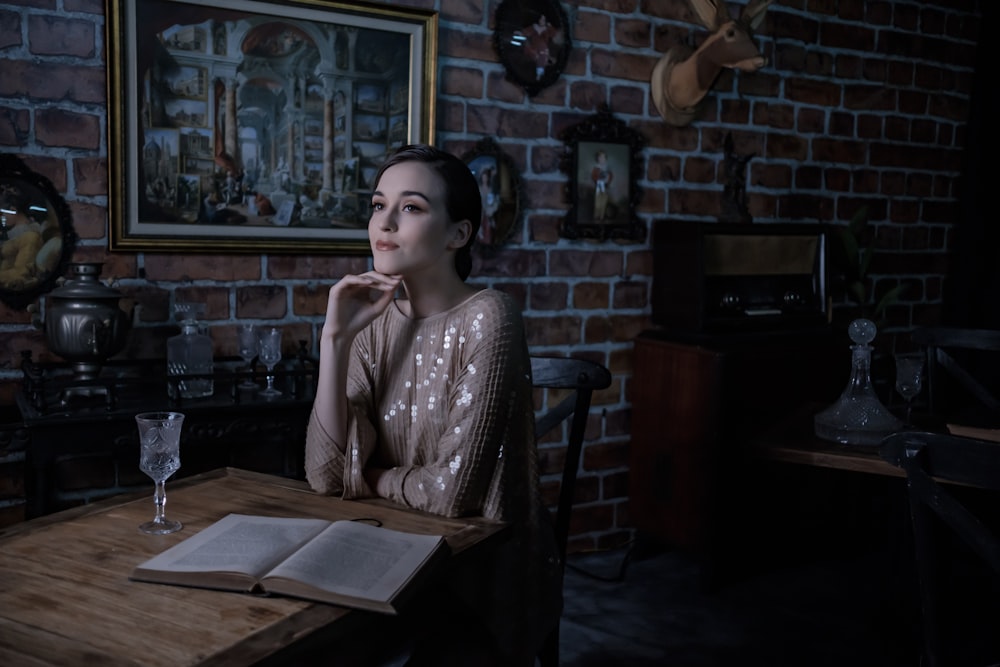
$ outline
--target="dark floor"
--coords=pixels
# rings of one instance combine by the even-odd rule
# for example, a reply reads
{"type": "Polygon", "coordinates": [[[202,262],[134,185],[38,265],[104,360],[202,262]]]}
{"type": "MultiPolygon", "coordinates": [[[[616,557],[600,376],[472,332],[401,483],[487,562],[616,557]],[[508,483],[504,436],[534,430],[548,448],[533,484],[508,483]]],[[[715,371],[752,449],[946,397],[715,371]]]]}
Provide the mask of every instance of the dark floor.
{"type": "MultiPolygon", "coordinates": [[[[796,496],[796,522],[783,517],[777,533],[751,531],[756,537],[731,540],[717,569],[706,569],[702,561],[640,534],[631,548],[571,555],[568,559],[561,638],[561,664],[570,667],[661,666],[684,667],[920,667],[920,618],[906,509],[898,504],[855,503],[854,512],[839,512],[847,498],[814,478],[808,484],[832,501],[833,511],[820,513],[807,495],[796,496]],[[837,523],[833,516],[849,517],[837,523]]],[[[959,639],[950,643],[957,656],[942,667],[1000,665],[1000,581],[952,544],[939,566],[948,579],[942,632],[959,639]]]]}
{"type": "Polygon", "coordinates": [[[611,578],[618,576],[626,550],[572,556],[565,584],[565,609],[561,629],[561,665],[582,667],[668,665],[675,667],[756,666],[781,667],[862,666],[885,667],[919,664],[914,659],[915,640],[908,640],[907,622],[913,621],[912,612],[888,595],[876,555],[808,563],[741,578],[706,591],[699,563],[679,552],[664,551],[644,556],[636,554],[627,561],[622,581],[600,581],[573,568],[611,578]]]}

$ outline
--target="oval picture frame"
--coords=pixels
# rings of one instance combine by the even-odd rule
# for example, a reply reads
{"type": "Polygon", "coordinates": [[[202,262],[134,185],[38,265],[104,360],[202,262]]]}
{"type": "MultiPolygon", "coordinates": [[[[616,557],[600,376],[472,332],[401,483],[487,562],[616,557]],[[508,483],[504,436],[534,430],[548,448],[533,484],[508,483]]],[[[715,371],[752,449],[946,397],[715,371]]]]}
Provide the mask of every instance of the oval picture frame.
{"type": "Polygon", "coordinates": [[[480,193],[482,200],[482,215],[475,245],[488,249],[496,248],[509,241],[519,227],[523,213],[523,195],[521,178],[512,158],[504,152],[493,138],[487,137],[477,142],[474,148],[463,155],[462,159],[470,169],[480,186],[480,193]]]}
{"type": "Polygon", "coordinates": [[[553,0],[541,0],[537,2],[526,3],[519,0],[502,0],[495,13],[494,45],[500,61],[505,68],[508,79],[520,85],[532,97],[556,81],[564,70],[571,48],[567,14],[560,3],[553,0]]]}
{"type": "Polygon", "coordinates": [[[64,275],[78,237],[73,229],[70,209],[49,179],[33,171],[19,158],[10,154],[0,154],[0,301],[15,309],[23,309],[56,286],[58,279],[64,275]]]}

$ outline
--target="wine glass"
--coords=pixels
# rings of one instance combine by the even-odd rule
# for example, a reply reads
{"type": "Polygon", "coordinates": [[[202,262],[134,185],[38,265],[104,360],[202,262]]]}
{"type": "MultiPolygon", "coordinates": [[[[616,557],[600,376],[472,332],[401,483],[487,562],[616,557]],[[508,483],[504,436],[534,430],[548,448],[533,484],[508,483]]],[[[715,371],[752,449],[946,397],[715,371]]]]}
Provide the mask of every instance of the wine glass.
{"type": "MultiPolygon", "coordinates": [[[[238,335],[238,353],[250,369],[253,359],[257,356],[258,350],[258,338],[256,326],[252,324],[240,324],[237,329],[238,335]]],[[[251,377],[247,377],[237,386],[242,389],[256,389],[257,385],[251,377]]]]}
{"type": "Polygon", "coordinates": [[[166,502],[165,481],[180,468],[180,436],[184,415],[176,412],[148,412],[135,415],[140,439],[140,469],[154,480],[155,486],[154,500],[156,508],[155,518],[138,526],[141,532],[149,534],[167,534],[182,529],[182,523],[165,519],[164,508],[166,502]]]}
{"type": "Polygon", "coordinates": [[[906,417],[905,422],[907,426],[911,425],[911,419],[912,401],[920,392],[922,388],[924,357],[922,353],[900,353],[895,356],[896,375],[895,380],[895,387],[899,395],[906,401],[906,417]]]}
{"type": "Polygon", "coordinates": [[[267,387],[259,394],[268,397],[280,396],[282,392],[274,388],[274,376],[272,372],[274,367],[281,358],[281,346],[282,330],[276,327],[270,327],[259,330],[258,335],[258,351],[259,359],[267,367],[267,387]]]}

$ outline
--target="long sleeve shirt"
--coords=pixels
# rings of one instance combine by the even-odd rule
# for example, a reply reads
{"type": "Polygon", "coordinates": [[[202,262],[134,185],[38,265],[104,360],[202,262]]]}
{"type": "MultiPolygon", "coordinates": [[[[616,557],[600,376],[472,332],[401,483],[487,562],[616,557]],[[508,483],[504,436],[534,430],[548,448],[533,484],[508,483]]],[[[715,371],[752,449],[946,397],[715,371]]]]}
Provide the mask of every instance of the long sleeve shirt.
{"type": "Polygon", "coordinates": [[[351,498],[378,496],[418,509],[447,516],[477,515],[513,523],[513,538],[495,558],[493,582],[463,582],[461,588],[472,593],[499,642],[531,643],[531,635],[548,626],[558,613],[561,584],[548,517],[539,498],[530,363],[521,315],[512,299],[501,292],[484,289],[450,310],[421,320],[406,316],[393,304],[354,339],[348,371],[347,394],[349,411],[347,442],[337,444],[313,416],[308,427],[305,459],[307,480],[316,491],[351,498]],[[388,469],[372,490],[362,473],[366,466],[388,469]]]}

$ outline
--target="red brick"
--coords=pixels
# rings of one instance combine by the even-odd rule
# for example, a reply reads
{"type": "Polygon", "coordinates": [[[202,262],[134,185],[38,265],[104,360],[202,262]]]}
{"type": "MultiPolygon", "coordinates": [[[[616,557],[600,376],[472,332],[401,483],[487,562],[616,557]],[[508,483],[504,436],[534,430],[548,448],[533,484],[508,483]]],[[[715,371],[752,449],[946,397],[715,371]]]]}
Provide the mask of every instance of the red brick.
{"type": "Polygon", "coordinates": [[[564,315],[565,316],[541,317],[525,316],[525,326],[529,347],[551,346],[555,345],[564,346],[570,346],[578,344],[581,339],[581,320],[578,316],[564,315]]]}
{"type": "Polygon", "coordinates": [[[231,315],[229,307],[229,288],[225,286],[185,286],[176,288],[174,295],[175,303],[193,303],[206,305],[205,314],[199,319],[206,321],[228,319],[231,315]]]}
{"type": "MultiPolygon", "coordinates": [[[[365,254],[361,255],[329,256],[294,256],[286,255],[269,257],[267,277],[277,281],[304,279],[322,281],[331,284],[346,275],[363,273],[368,270],[369,265],[368,246],[366,241],[363,247],[365,254]]],[[[254,265],[259,267],[259,258],[251,255],[247,260],[252,260],[254,265]]]]}
{"type": "Polygon", "coordinates": [[[161,280],[182,281],[205,280],[231,281],[260,279],[260,258],[255,256],[180,254],[146,254],[145,259],[146,278],[150,280],[161,280]]]}
{"type": "Polygon", "coordinates": [[[470,100],[482,97],[483,93],[483,74],[481,70],[468,68],[451,67],[442,69],[440,93],[459,96],[470,100]]]}
{"type": "Polygon", "coordinates": [[[0,78],[0,97],[7,97],[39,100],[72,101],[97,104],[105,102],[106,75],[104,70],[95,67],[79,66],[53,62],[35,62],[12,60],[4,60],[4,76],[0,78]]]}
{"type": "Polygon", "coordinates": [[[607,283],[587,282],[581,282],[574,285],[572,306],[577,309],[594,309],[605,311],[609,308],[610,302],[610,287],[607,283]]]}
{"type": "Polygon", "coordinates": [[[572,250],[559,250],[550,253],[549,276],[579,276],[604,277],[620,275],[622,266],[622,252],[608,251],[596,251],[592,252],[572,250]]]}
{"type": "Polygon", "coordinates": [[[597,111],[602,105],[606,104],[607,98],[607,90],[604,84],[591,81],[577,81],[572,84],[570,88],[570,102],[573,107],[583,110],[597,111]]]}
{"type": "Polygon", "coordinates": [[[786,98],[791,101],[819,106],[836,108],[840,104],[842,93],[841,86],[833,83],[829,83],[816,80],[797,78],[790,78],[786,83],[786,98]]]}
{"type": "Polygon", "coordinates": [[[475,26],[482,23],[485,9],[485,3],[451,2],[445,1],[441,3],[440,18],[443,20],[469,24],[475,26]]]}
{"type": "Polygon", "coordinates": [[[10,11],[0,11],[0,49],[4,49],[22,44],[21,33],[21,20],[19,15],[10,11]]]}
{"type": "Polygon", "coordinates": [[[532,310],[541,311],[564,310],[568,305],[569,287],[565,282],[542,281],[532,283],[530,287],[530,306],[532,310]]]}
{"type": "Polygon", "coordinates": [[[25,144],[30,135],[30,111],[26,109],[20,109],[5,107],[0,107],[0,145],[19,146],[25,144]]]}
{"type": "MultiPolygon", "coordinates": [[[[573,25],[572,35],[575,41],[608,44],[611,40],[611,17],[603,12],[592,11],[588,8],[581,7],[577,12],[576,20],[573,25]]],[[[645,46],[649,45],[648,41],[645,46]]]]}
{"type": "Polygon", "coordinates": [[[684,163],[684,172],[682,176],[686,182],[701,183],[711,183],[717,181],[717,175],[720,165],[714,160],[710,158],[690,157],[684,163]]]}
{"type": "Polygon", "coordinates": [[[494,60],[496,56],[491,37],[484,33],[458,29],[442,28],[439,32],[439,57],[446,56],[457,58],[468,58],[485,61],[494,60]]]}
{"type": "Polygon", "coordinates": [[[281,319],[287,314],[287,289],[282,286],[257,285],[237,288],[236,293],[236,316],[241,319],[254,318],[281,319]]]}
{"type": "Polygon", "coordinates": [[[486,84],[487,88],[486,93],[486,97],[491,100],[501,101],[511,103],[519,103],[524,99],[525,94],[522,88],[508,79],[505,72],[495,71],[491,71],[487,73],[486,84]]]}
{"type": "Polygon", "coordinates": [[[28,35],[32,53],[45,56],[70,56],[88,59],[96,56],[95,25],[91,20],[71,19],[49,15],[30,15],[28,22],[28,35]]]}
{"type": "Polygon", "coordinates": [[[86,114],[58,109],[38,109],[35,113],[35,135],[40,144],[48,146],[87,149],[97,149],[100,143],[101,126],[99,117],[91,114],[86,114]]]}
{"type": "Polygon", "coordinates": [[[612,305],[613,309],[641,309],[646,307],[649,302],[649,290],[648,283],[637,281],[620,281],[614,285],[614,289],[612,305]]]}

